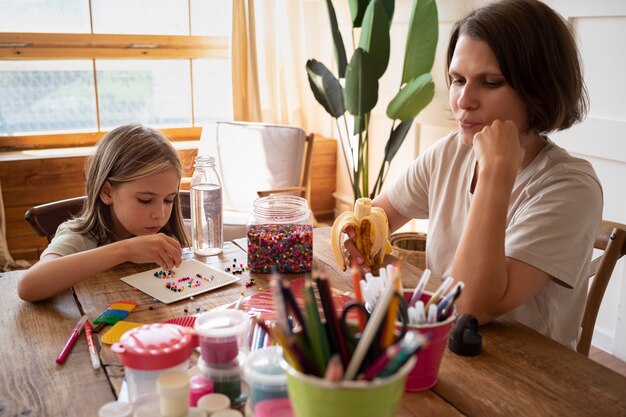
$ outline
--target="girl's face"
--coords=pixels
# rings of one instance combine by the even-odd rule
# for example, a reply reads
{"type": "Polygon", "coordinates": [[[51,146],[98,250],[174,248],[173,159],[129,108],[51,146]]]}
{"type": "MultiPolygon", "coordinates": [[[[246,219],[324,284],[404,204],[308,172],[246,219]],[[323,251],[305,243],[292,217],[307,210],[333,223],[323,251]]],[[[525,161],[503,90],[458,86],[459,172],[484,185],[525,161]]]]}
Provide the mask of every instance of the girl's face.
{"type": "Polygon", "coordinates": [[[155,234],[168,222],[172,211],[174,199],[178,192],[180,179],[176,170],[173,168],[166,171],[128,182],[113,186],[107,181],[101,190],[100,197],[105,204],[109,205],[113,224],[113,229],[118,238],[123,239],[143,235],[155,234]]]}
{"type": "Polygon", "coordinates": [[[511,120],[520,128],[520,138],[527,123],[527,115],[526,106],[516,92],[506,81],[501,71],[495,55],[486,42],[461,35],[458,40],[449,68],[449,74],[451,81],[449,96],[451,110],[458,125],[462,141],[468,146],[472,145],[474,135],[497,119],[504,120],[511,120]]]}

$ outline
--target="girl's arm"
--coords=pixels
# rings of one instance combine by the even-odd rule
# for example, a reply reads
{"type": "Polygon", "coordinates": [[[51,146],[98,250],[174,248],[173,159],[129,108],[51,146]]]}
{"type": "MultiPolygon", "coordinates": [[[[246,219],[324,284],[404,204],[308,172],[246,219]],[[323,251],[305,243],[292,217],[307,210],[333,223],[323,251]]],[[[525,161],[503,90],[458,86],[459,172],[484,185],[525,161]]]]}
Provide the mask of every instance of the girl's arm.
{"type": "Polygon", "coordinates": [[[46,299],[63,291],[91,276],[125,262],[142,263],[156,263],[166,271],[181,264],[182,250],[179,243],[174,239],[163,234],[156,234],[136,237],[120,241],[90,250],[65,256],[54,254],[49,254],[45,256],[22,275],[17,288],[19,297],[26,301],[32,302],[46,299]]]}
{"type": "Polygon", "coordinates": [[[550,279],[548,274],[523,262],[505,257],[505,234],[507,214],[511,194],[524,154],[517,138],[517,128],[513,122],[496,121],[474,137],[474,147],[478,161],[478,177],[467,221],[457,248],[452,267],[452,276],[466,284],[462,295],[456,303],[460,313],[472,313],[482,325],[521,305],[547,285],[550,279]]]}

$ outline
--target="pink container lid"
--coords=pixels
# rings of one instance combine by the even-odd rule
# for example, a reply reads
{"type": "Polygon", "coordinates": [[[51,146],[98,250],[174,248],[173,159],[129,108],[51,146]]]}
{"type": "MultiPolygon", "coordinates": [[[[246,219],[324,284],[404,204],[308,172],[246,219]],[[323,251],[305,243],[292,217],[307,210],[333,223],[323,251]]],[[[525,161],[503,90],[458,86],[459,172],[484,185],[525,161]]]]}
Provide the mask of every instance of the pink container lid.
{"type": "Polygon", "coordinates": [[[257,403],[254,408],[254,415],[257,417],[293,417],[294,415],[289,398],[272,398],[270,399],[263,400],[257,403]]]}
{"type": "Polygon", "coordinates": [[[172,324],[156,323],[135,328],[123,334],[119,342],[113,344],[112,349],[118,356],[122,364],[132,369],[145,370],[157,370],[171,368],[187,360],[198,345],[198,339],[192,329],[172,324]]]}
{"type": "Polygon", "coordinates": [[[189,406],[196,407],[199,399],[203,396],[214,392],[214,385],[213,381],[200,376],[195,376],[190,378],[189,384],[190,388],[189,393],[189,406]]]}

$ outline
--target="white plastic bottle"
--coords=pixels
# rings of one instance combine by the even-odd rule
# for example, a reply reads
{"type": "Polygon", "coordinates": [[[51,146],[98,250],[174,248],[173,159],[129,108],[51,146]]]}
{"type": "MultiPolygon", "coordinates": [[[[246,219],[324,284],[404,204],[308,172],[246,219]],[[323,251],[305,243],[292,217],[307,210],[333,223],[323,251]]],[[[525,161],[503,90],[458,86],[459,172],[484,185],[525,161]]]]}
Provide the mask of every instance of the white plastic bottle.
{"type": "Polygon", "coordinates": [[[209,256],[218,254],[222,252],[223,242],[222,197],[221,183],[215,168],[215,158],[208,156],[196,156],[195,161],[195,169],[191,181],[191,190],[190,194],[191,200],[192,242],[194,253],[199,256],[209,256]]]}

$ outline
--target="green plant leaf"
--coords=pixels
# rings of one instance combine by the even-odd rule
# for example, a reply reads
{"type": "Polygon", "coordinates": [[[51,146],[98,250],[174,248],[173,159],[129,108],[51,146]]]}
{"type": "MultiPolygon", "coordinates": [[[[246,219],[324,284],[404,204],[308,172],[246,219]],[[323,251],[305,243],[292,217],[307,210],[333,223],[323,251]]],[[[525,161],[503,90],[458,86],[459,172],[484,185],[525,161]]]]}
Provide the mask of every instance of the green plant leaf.
{"type": "Polygon", "coordinates": [[[414,0],[408,29],[402,80],[403,84],[423,74],[430,72],[433,65],[438,38],[438,14],[435,0],[414,0]]]}
{"type": "Polygon", "coordinates": [[[347,60],[345,48],[341,34],[339,30],[338,25],[337,19],[334,7],[331,0],[326,0],[330,22],[331,30],[334,46],[335,55],[338,69],[338,78],[344,78],[346,70],[347,64],[347,60]]]}
{"type": "Polygon", "coordinates": [[[398,93],[389,104],[387,108],[387,116],[393,119],[397,119],[404,121],[410,120],[416,117],[416,115],[428,105],[434,96],[434,85],[431,74],[427,73],[409,81],[398,93]]]}
{"type": "Polygon", "coordinates": [[[389,25],[392,25],[391,24],[393,17],[395,4],[395,0],[382,0],[382,2],[388,18],[389,25]]]}
{"type": "Polygon", "coordinates": [[[363,20],[359,43],[359,47],[368,53],[371,57],[371,63],[376,78],[380,78],[384,73],[388,65],[390,52],[390,47],[389,24],[387,13],[384,8],[381,0],[372,0],[366,10],[363,20]]]}
{"type": "Polygon", "coordinates": [[[361,48],[357,48],[352,56],[347,68],[344,95],[346,109],[353,115],[361,117],[370,111],[376,105],[378,98],[378,80],[373,71],[371,60],[371,56],[361,48]]]}
{"type": "Polygon", "coordinates": [[[345,109],[343,99],[343,89],[338,80],[326,66],[318,61],[313,59],[309,59],[306,64],[306,68],[310,86],[313,93],[316,99],[332,117],[337,118],[341,116],[345,113],[345,109]]]}
{"type": "Polygon", "coordinates": [[[349,3],[352,21],[353,28],[361,27],[362,21],[365,14],[366,9],[370,0],[349,0],[349,3]]]}
{"type": "Polygon", "coordinates": [[[390,163],[395,156],[403,142],[406,136],[412,125],[414,119],[410,119],[401,122],[392,132],[385,146],[384,161],[390,163]]]}

